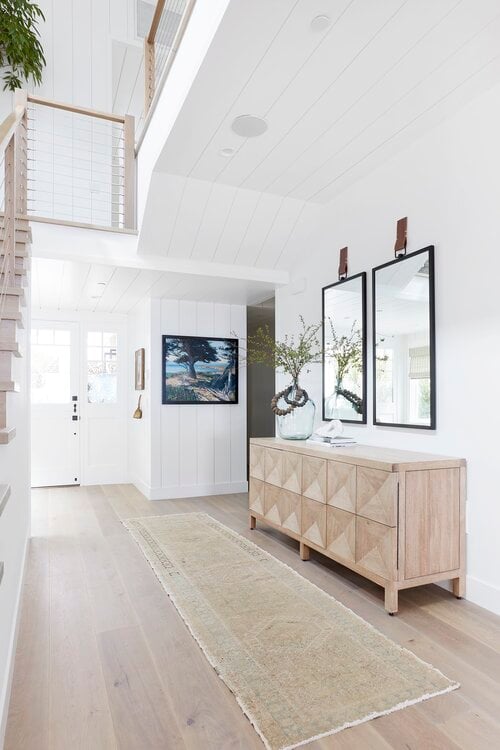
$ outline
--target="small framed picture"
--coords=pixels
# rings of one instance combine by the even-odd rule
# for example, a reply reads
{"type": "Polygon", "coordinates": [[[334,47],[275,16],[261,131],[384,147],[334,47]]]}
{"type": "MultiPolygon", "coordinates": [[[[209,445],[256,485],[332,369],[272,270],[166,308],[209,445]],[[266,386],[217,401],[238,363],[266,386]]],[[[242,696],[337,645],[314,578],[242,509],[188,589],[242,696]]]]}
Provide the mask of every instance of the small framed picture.
{"type": "Polygon", "coordinates": [[[144,390],[145,386],[145,348],[141,348],[135,351],[135,390],[144,390]]]}

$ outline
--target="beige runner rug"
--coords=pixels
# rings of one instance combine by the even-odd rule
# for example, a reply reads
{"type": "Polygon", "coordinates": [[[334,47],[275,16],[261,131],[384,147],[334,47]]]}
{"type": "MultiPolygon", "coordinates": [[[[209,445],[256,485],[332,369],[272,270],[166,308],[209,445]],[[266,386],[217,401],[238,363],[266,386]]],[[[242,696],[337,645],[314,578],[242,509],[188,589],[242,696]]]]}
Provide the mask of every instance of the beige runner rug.
{"type": "Polygon", "coordinates": [[[376,717],[455,689],[458,685],[408,651],[387,638],[351,611],[297,573],[240,535],[202,512],[131,519],[125,522],[206,657],[231,691],[269,750],[291,749],[376,717]]]}

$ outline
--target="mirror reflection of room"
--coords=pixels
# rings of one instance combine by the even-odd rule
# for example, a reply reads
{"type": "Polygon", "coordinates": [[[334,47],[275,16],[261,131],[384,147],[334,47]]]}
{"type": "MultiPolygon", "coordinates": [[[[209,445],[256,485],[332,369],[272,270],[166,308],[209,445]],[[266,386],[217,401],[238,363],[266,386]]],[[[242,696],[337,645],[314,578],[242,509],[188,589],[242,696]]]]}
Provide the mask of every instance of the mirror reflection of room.
{"type": "Polygon", "coordinates": [[[325,350],[324,367],[324,419],[339,419],[344,421],[365,422],[364,365],[364,297],[365,274],[360,275],[331,286],[324,289],[324,346],[325,350]]]}
{"type": "Polygon", "coordinates": [[[376,270],[374,275],[375,315],[376,423],[432,427],[430,296],[430,250],[407,257],[376,270]]]}

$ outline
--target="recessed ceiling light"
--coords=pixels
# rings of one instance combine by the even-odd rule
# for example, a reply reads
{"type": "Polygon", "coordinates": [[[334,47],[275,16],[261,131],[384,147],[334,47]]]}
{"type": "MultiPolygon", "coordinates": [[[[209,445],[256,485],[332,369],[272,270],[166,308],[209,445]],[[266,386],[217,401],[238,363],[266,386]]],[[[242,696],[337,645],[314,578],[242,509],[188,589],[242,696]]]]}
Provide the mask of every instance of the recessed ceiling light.
{"type": "Polygon", "coordinates": [[[225,147],[227,148],[222,148],[220,151],[220,155],[227,158],[231,157],[235,152],[235,148],[231,147],[225,147]]]}
{"type": "Polygon", "coordinates": [[[329,16],[325,15],[319,15],[311,20],[310,27],[313,32],[321,32],[325,30],[330,26],[331,20],[329,16]]]}
{"type": "Polygon", "coordinates": [[[233,122],[231,127],[234,132],[239,135],[246,138],[254,137],[262,135],[268,128],[266,121],[262,118],[257,116],[247,114],[236,117],[233,122]]]}

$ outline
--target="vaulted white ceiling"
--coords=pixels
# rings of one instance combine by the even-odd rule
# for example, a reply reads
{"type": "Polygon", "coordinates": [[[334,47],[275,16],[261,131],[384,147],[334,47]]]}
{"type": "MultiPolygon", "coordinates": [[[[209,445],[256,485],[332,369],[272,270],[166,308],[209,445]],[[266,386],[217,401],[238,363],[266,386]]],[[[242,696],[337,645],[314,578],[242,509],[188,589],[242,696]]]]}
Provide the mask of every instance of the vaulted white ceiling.
{"type": "Polygon", "coordinates": [[[495,0],[232,0],[162,151],[151,187],[139,251],[176,257],[215,258],[238,264],[290,268],[299,252],[305,252],[319,209],[351,184],[500,79],[500,4],[495,0]],[[235,116],[248,113],[264,117],[269,129],[259,137],[243,139],[230,130],[235,116]],[[320,33],[311,29],[311,22],[317,15],[328,15],[331,23],[320,33]],[[228,147],[235,151],[229,159],[220,152],[228,147]]]}

